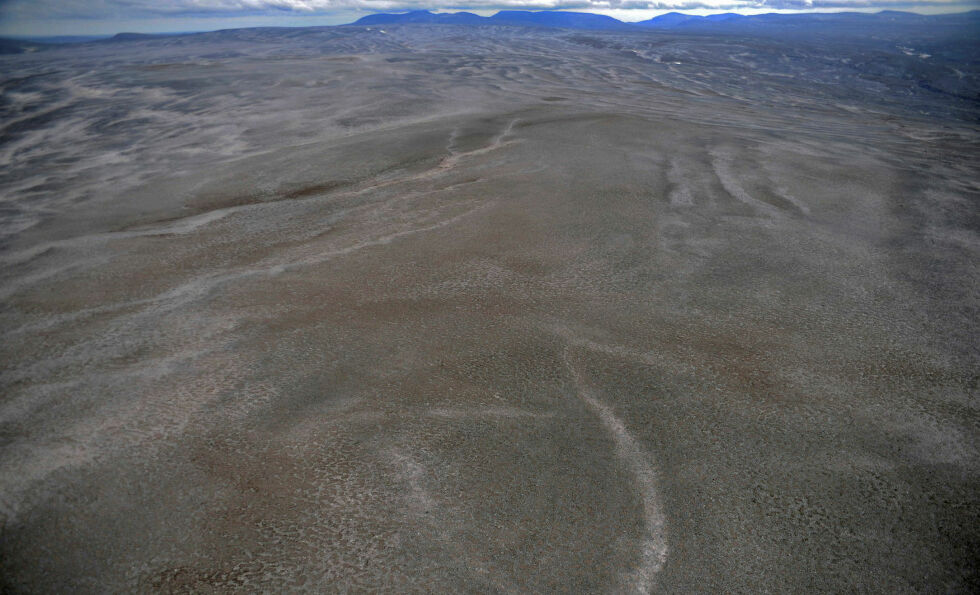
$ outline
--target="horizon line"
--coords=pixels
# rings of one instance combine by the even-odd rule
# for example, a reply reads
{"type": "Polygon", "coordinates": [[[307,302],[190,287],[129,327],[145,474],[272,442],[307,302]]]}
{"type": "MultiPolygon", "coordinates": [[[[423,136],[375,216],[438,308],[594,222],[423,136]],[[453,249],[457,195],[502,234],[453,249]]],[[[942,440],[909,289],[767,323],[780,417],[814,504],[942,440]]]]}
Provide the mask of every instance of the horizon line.
{"type": "MultiPolygon", "coordinates": [[[[944,16],[980,12],[980,7],[946,12],[923,12],[913,9],[882,8],[877,10],[858,7],[843,8],[837,9],[777,9],[764,12],[752,12],[748,14],[730,9],[720,9],[698,8],[693,11],[681,9],[666,9],[653,17],[632,21],[627,21],[600,11],[576,9],[550,9],[534,10],[514,8],[505,8],[490,10],[456,9],[443,9],[439,8],[406,10],[352,11],[360,15],[351,22],[327,24],[253,24],[238,26],[197,29],[143,31],[136,29],[119,29],[109,33],[49,34],[9,34],[0,32],[0,38],[24,41],[61,38],[68,39],[75,38],[96,41],[123,34],[156,35],[187,35],[260,28],[287,28],[291,29],[310,28],[342,27],[355,25],[358,20],[367,16],[380,14],[401,15],[415,13],[444,14],[471,14],[485,18],[489,18],[503,12],[589,14],[608,17],[625,24],[632,24],[646,21],[668,14],[678,14],[694,17],[731,14],[748,17],[772,15],[841,14],[875,14],[887,13],[910,14],[921,16],[944,16]]],[[[297,18],[312,18],[317,15],[305,15],[297,18]]]]}

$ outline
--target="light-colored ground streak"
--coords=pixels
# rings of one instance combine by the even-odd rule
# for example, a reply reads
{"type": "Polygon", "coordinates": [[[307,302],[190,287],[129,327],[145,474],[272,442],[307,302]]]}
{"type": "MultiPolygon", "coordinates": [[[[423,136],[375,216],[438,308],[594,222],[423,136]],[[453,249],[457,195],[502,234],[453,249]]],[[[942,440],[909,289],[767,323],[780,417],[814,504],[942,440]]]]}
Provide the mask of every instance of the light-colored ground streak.
{"type": "Polygon", "coordinates": [[[571,353],[566,349],[564,359],[574,381],[576,394],[598,417],[615,442],[617,454],[633,475],[642,501],[644,526],[640,555],[640,563],[631,573],[624,577],[624,587],[628,590],[639,593],[649,593],[652,587],[655,575],[663,568],[667,555],[667,545],[665,537],[665,521],[656,487],[656,472],[651,463],[648,455],[613,411],[596,397],[573,363],[571,353]]]}
{"type": "Polygon", "coordinates": [[[311,592],[696,593],[977,591],[978,444],[976,406],[979,165],[972,38],[940,42],[927,63],[877,36],[817,39],[603,31],[423,25],[243,30],[67,46],[0,59],[0,592],[311,592]]]}

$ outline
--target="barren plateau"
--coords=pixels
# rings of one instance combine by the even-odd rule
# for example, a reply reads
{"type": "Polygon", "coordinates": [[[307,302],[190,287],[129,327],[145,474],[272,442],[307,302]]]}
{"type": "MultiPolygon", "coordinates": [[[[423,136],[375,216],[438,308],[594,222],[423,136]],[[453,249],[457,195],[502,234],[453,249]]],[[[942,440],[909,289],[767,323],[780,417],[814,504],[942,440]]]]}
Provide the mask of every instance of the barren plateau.
{"type": "Polygon", "coordinates": [[[0,588],[5,592],[417,591],[422,592],[968,592],[978,588],[980,537],[977,305],[980,257],[980,132],[977,39],[904,41],[599,31],[415,24],[391,26],[245,30],[103,42],[0,57],[0,588]]]}

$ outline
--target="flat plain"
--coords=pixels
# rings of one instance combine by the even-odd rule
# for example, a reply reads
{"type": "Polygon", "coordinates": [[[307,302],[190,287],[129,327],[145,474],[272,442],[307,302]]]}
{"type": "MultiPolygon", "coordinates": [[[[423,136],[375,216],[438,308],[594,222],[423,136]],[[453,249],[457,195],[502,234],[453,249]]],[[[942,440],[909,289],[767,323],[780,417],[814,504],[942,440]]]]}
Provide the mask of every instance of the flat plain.
{"type": "Polygon", "coordinates": [[[421,592],[968,592],[980,586],[980,419],[977,401],[980,160],[977,40],[909,42],[858,36],[837,39],[425,25],[241,30],[159,38],[116,40],[0,57],[0,592],[416,591],[421,592]]]}

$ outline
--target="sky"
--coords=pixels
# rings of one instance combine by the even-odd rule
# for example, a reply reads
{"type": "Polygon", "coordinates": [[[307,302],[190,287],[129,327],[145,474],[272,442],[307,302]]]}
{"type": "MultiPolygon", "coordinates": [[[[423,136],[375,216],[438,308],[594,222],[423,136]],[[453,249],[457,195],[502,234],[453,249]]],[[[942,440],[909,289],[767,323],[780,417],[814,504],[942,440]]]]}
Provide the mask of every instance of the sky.
{"type": "Polygon", "coordinates": [[[538,10],[566,10],[605,14],[627,22],[643,20],[671,11],[699,14],[726,12],[753,14],[769,12],[831,12],[844,10],[873,11],[891,9],[926,13],[960,12],[980,8],[980,0],[448,0],[448,4],[439,4],[437,0],[0,0],[0,35],[9,36],[80,35],[112,34],[123,31],[140,32],[183,32],[259,26],[304,26],[345,24],[374,12],[403,12],[409,10],[457,11],[464,10],[488,16],[501,9],[538,10]]]}

